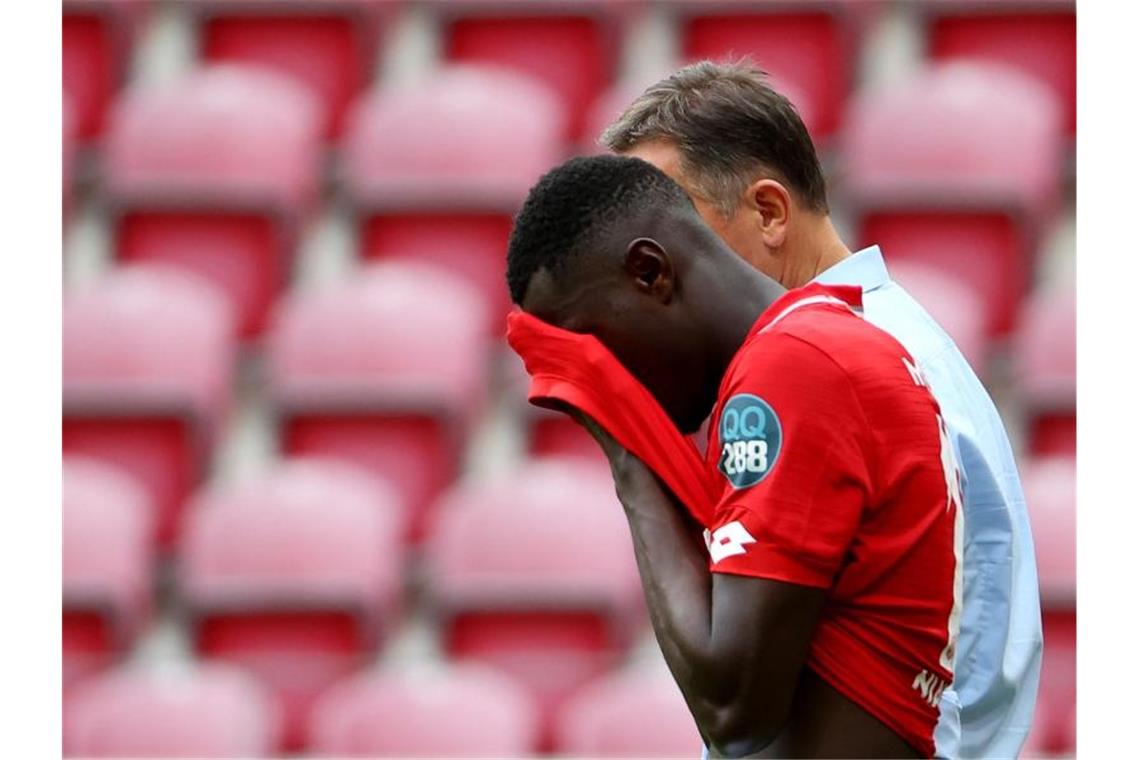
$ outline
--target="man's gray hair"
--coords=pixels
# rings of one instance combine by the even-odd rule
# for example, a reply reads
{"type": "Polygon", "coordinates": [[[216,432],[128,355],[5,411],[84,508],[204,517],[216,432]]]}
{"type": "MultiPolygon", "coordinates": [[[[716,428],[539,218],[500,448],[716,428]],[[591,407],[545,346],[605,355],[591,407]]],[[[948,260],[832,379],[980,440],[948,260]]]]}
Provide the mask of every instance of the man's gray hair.
{"type": "Polygon", "coordinates": [[[791,102],[770,86],[766,73],[747,60],[732,63],[696,62],[649,87],[603,133],[598,142],[617,153],[623,153],[645,143],[660,140],[677,146],[681,157],[681,173],[695,192],[727,218],[734,214],[746,189],[759,174],[783,182],[805,207],[825,214],[828,209],[825,181],[815,149],[807,130],[791,102]]]}

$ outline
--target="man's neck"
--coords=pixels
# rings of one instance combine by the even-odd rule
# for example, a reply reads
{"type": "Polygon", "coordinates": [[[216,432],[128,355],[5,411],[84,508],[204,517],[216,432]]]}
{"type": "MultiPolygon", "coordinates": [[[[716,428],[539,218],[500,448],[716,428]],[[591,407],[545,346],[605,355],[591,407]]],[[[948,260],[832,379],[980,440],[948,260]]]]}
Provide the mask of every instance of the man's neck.
{"type": "Polygon", "coordinates": [[[820,274],[850,256],[851,252],[843,242],[827,215],[820,215],[798,229],[794,235],[790,236],[782,256],[784,265],[779,278],[780,284],[789,289],[802,287],[814,279],[820,274]]]}
{"type": "Polygon", "coordinates": [[[708,344],[712,353],[712,359],[723,373],[746,339],[749,332],[761,314],[787,291],[781,284],[751,267],[746,261],[730,254],[721,261],[723,268],[716,273],[716,298],[709,312],[708,344]]]}

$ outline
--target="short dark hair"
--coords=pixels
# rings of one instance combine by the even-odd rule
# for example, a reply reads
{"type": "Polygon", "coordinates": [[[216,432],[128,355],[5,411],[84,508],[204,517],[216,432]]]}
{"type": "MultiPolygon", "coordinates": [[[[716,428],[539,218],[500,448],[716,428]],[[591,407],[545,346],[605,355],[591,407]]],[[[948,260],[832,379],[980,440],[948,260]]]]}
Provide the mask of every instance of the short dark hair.
{"type": "Polygon", "coordinates": [[[556,278],[562,275],[567,262],[587,249],[618,221],[627,217],[637,208],[643,208],[650,203],[681,204],[691,209],[693,204],[681,187],[654,166],[642,160],[627,157],[603,155],[573,158],[545,174],[531,190],[515,219],[508,247],[507,278],[511,299],[521,305],[531,279],[538,270],[545,269],[556,278]]]}
{"type": "Polygon", "coordinates": [[[767,173],[786,184],[806,207],[825,214],[828,210],[825,179],[809,133],[792,103],[769,85],[766,73],[746,59],[733,63],[695,62],[648,88],[603,133],[598,142],[619,154],[651,140],[665,140],[677,146],[682,158],[681,170],[697,191],[727,218],[737,209],[742,193],[758,172],[767,173]]]}

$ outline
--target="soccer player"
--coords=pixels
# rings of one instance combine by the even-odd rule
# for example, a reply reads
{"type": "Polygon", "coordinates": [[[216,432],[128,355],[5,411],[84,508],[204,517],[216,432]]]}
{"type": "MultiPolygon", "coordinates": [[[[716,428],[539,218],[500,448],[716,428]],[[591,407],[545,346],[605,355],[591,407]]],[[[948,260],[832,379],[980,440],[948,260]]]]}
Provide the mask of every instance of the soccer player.
{"type": "Polygon", "coordinates": [[[646,465],[586,416],[577,415],[603,445],[626,513],[654,631],[712,757],[908,757],[933,755],[939,696],[952,680],[961,590],[961,520],[957,467],[934,399],[913,359],[895,339],[862,319],[860,289],[819,285],[788,291],[738,258],[703,221],[682,187],[641,159],[605,156],[572,160],[548,173],[531,191],[515,222],[508,253],[508,279],[513,300],[526,312],[559,329],[592,335],[644,386],[681,432],[693,433],[711,413],[705,475],[719,494],[706,538],[646,465]]]}
{"type": "Polygon", "coordinates": [[[954,684],[942,694],[942,716],[936,737],[940,757],[1014,758],[1020,753],[1033,717],[1041,662],[1042,632],[1034,548],[1018,473],[1005,428],[990,396],[952,340],[904,289],[892,280],[877,245],[851,254],[830,222],[825,181],[811,139],[791,103],[768,85],[763,73],[749,64],[715,64],[707,61],[691,65],[645,90],[605,132],[601,142],[621,154],[639,157],[656,165],[685,188],[704,219],[743,260],[789,289],[812,282],[861,286],[865,319],[896,337],[915,359],[938,400],[962,469],[965,527],[963,616],[954,684]]]}

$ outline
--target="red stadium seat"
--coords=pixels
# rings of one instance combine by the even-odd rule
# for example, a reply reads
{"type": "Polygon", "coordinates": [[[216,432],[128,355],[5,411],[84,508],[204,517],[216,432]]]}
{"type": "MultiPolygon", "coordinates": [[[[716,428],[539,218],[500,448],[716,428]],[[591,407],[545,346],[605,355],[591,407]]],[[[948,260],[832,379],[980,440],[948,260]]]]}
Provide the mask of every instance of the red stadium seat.
{"type": "Polygon", "coordinates": [[[314,460],[288,461],[265,475],[201,493],[189,514],[182,550],[184,594],[194,620],[195,649],[205,657],[239,665],[258,676],[279,697],[284,713],[284,741],[288,750],[302,746],[308,707],[322,690],[362,665],[394,615],[401,588],[400,510],[386,485],[344,463],[314,460]]]}
{"type": "Polygon", "coordinates": [[[209,62],[260,65],[297,79],[311,90],[321,104],[322,134],[330,138],[340,134],[348,105],[371,81],[385,8],[393,4],[384,0],[263,0],[206,0],[191,4],[199,20],[200,55],[209,62]]]}
{"type": "Polygon", "coordinates": [[[64,754],[70,756],[103,757],[267,757],[274,749],[277,724],[274,707],[257,683],[238,671],[219,666],[198,664],[187,670],[123,669],[94,679],[79,686],[64,707],[64,754]]]}
{"type": "Polygon", "coordinates": [[[672,3],[677,7],[682,54],[687,62],[701,59],[728,60],[748,56],[772,76],[774,84],[796,104],[806,125],[816,142],[826,142],[836,131],[841,123],[857,66],[858,44],[867,4],[833,1],[785,3],[725,2],[705,3],[689,0],[672,3]]]}
{"type": "Polygon", "coordinates": [[[74,169],[77,137],[77,119],[74,107],[65,92],[62,102],[62,204],[64,221],[66,221],[72,202],[71,198],[73,191],[75,168],[74,169]]]}
{"type": "Polygon", "coordinates": [[[178,530],[182,502],[203,475],[209,463],[210,450],[230,404],[230,381],[235,353],[232,317],[226,303],[207,283],[176,269],[139,265],[116,270],[94,285],[67,292],[64,301],[63,330],[63,451],[69,454],[85,454],[118,466],[143,484],[155,506],[155,534],[161,545],[168,546],[178,530]]]}
{"type": "Polygon", "coordinates": [[[150,608],[153,509],[143,489],[122,472],[95,460],[79,457],[66,457],[63,468],[63,681],[66,688],[110,663],[130,646],[146,617],[150,608]]]}
{"type": "Polygon", "coordinates": [[[524,757],[532,755],[537,733],[534,706],[515,684],[494,671],[469,664],[455,664],[438,671],[425,668],[404,672],[379,672],[362,674],[331,687],[314,707],[309,752],[323,756],[416,757],[524,757]]]}
{"type": "Polygon", "coordinates": [[[938,270],[925,264],[904,259],[896,264],[892,262],[889,266],[892,278],[904,288],[934,319],[952,338],[963,355],[979,375],[983,376],[989,347],[985,319],[985,310],[979,294],[958,280],[947,278],[938,270]]]}
{"type": "Polygon", "coordinates": [[[1058,456],[1034,460],[1023,471],[1022,480],[1034,538],[1039,582],[1042,594],[1044,651],[1037,707],[1027,753],[1070,754],[1075,753],[1076,659],[1076,463],[1072,457],[1058,456]]]}
{"type": "Polygon", "coordinates": [[[1035,455],[1062,454],[1076,455],[1076,293],[1072,282],[1061,287],[1037,292],[1024,309],[1015,346],[1015,369],[1020,396],[1028,421],[1028,449],[1035,455]]]}
{"type": "Polygon", "coordinates": [[[663,667],[655,667],[648,672],[637,670],[604,675],[580,690],[561,710],[558,719],[556,750],[561,754],[594,757],[697,757],[701,754],[702,741],[691,715],[677,686],[663,667]]]}
{"type": "Polygon", "coordinates": [[[581,684],[607,669],[624,650],[632,627],[645,612],[628,535],[607,468],[579,462],[543,460],[492,483],[456,488],[443,498],[429,546],[434,604],[441,614],[445,647],[452,657],[479,660],[498,667],[524,684],[539,699],[546,726],[560,702],[581,684]]]}
{"type": "Polygon", "coordinates": [[[920,4],[921,12],[926,18],[928,54],[935,60],[983,60],[1012,66],[1038,78],[1053,89],[1061,102],[1065,127],[1073,135],[1076,127],[1076,14],[1074,0],[940,0],[920,4]]]}
{"type": "Polygon", "coordinates": [[[614,80],[620,54],[619,44],[624,12],[632,3],[627,0],[520,0],[508,3],[494,0],[451,0],[435,4],[441,17],[444,54],[450,62],[501,65],[537,78],[557,93],[569,116],[561,137],[576,140],[581,137],[589,107],[614,80]]]}
{"type": "Polygon", "coordinates": [[[116,246],[119,257],[128,261],[163,261],[192,271],[219,285],[233,304],[242,336],[256,335],[276,294],[289,275],[298,229],[317,193],[320,148],[317,104],[303,86],[274,73],[250,67],[220,66],[199,70],[174,84],[160,89],[136,89],[122,97],[113,114],[106,150],[107,190],[115,217],[116,246]]]}
{"type": "Polygon", "coordinates": [[[270,380],[280,422],[282,446],[290,454],[338,457],[384,476],[396,487],[408,512],[408,539],[419,540],[437,495],[457,475],[469,422],[481,407],[488,355],[485,308],[469,285],[449,273],[426,264],[388,262],[369,265],[345,285],[291,295],[281,303],[268,343],[270,380]]]}
{"type": "Polygon", "coordinates": [[[845,137],[847,162],[844,183],[859,222],[859,238],[865,243],[878,243],[890,261],[918,260],[962,282],[980,294],[986,307],[988,333],[1005,334],[1011,327],[1029,278],[1040,222],[1056,205],[1062,137],[1057,102],[1050,92],[1034,80],[1007,68],[957,62],[929,69],[901,84],[862,94],[853,103],[845,137]]]}
{"type": "Polygon", "coordinates": [[[89,140],[102,134],[106,111],[115,94],[128,75],[129,59],[137,27],[147,12],[150,3],[143,0],[64,0],[62,20],[62,67],[63,89],[75,109],[76,133],[80,139],[89,140]]]}
{"type": "MultiPolygon", "coordinates": [[[[470,67],[450,67],[423,85],[379,92],[360,103],[351,118],[344,143],[345,182],[356,206],[363,257],[370,259],[413,259],[433,262],[460,274],[476,285],[494,314],[505,314],[509,307],[505,278],[505,253],[512,217],[533,182],[562,157],[562,112],[554,96],[538,83],[509,71],[470,67]]],[[[489,329],[502,333],[503,317],[488,323],[489,329]]]]}

